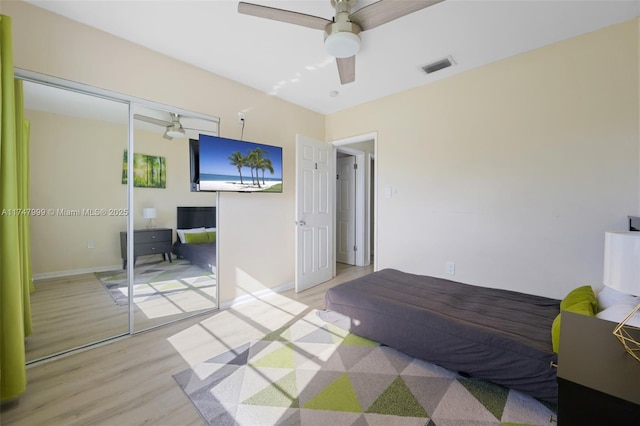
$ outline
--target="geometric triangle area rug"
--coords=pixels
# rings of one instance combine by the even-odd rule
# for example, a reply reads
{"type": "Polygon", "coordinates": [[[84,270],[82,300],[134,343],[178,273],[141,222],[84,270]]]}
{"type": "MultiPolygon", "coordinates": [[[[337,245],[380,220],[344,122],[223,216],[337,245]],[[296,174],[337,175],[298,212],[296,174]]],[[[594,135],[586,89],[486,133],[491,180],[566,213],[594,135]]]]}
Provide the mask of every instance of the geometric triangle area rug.
{"type": "Polygon", "coordinates": [[[260,339],[223,353],[173,376],[208,425],[346,425],[471,426],[508,425],[551,425],[556,423],[555,408],[522,393],[482,380],[464,377],[436,365],[410,357],[388,347],[349,333],[321,320],[315,311],[260,339]]]}
{"type": "MultiPolygon", "coordinates": [[[[138,303],[162,297],[166,298],[192,291],[210,299],[216,297],[216,274],[199,267],[184,259],[176,259],[171,262],[167,261],[139,264],[134,269],[133,302],[138,303]]],[[[127,307],[129,294],[127,270],[114,270],[116,271],[96,272],[95,274],[117,305],[127,307]]]]}

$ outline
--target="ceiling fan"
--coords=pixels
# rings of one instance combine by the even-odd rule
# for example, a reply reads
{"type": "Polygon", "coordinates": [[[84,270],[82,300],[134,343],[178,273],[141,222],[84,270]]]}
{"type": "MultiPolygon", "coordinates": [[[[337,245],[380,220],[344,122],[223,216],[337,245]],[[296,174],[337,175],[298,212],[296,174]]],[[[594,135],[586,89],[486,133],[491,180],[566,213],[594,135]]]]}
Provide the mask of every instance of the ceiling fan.
{"type": "Polygon", "coordinates": [[[336,58],[341,84],[346,84],[355,81],[355,54],[359,51],[361,42],[358,34],[363,31],[368,30],[440,2],[444,0],[380,0],[350,13],[357,0],[330,0],[332,5],[335,9],[335,17],[331,20],[307,14],[244,2],[238,3],[238,13],[299,25],[310,28],[324,30],[325,47],[330,55],[336,58]]]}
{"type": "Polygon", "coordinates": [[[139,114],[134,114],[134,118],[143,121],[160,126],[165,127],[165,131],[162,137],[171,141],[174,138],[187,138],[185,130],[190,130],[207,132],[208,131],[203,129],[187,128],[183,127],[180,121],[180,115],[175,113],[170,113],[171,117],[171,122],[139,114]]]}

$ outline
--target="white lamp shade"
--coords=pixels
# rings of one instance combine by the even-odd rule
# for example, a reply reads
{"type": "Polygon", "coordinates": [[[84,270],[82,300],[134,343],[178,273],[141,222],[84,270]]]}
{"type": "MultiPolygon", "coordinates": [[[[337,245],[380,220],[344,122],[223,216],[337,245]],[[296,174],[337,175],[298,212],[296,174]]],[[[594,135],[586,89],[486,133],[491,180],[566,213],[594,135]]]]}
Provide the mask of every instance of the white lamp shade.
{"type": "Polygon", "coordinates": [[[361,43],[360,38],[358,35],[351,32],[342,31],[336,32],[326,37],[325,42],[325,48],[330,55],[337,58],[347,58],[355,55],[359,51],[361,43]]]}
{"type": "Polygon", "coordinates": [[[143,218],[148,219],[154,219],[157,217],[156,214],[156,209],[154,208],[144,208],[143,211],[143,218]]]}
{"type": "Polygon", "coordinates": [[[630,232],[605,232],[605,239],[604,272],[603,282],[605,286],[627,294],[640,295],[640,232],[628,231],[630,232]]]}

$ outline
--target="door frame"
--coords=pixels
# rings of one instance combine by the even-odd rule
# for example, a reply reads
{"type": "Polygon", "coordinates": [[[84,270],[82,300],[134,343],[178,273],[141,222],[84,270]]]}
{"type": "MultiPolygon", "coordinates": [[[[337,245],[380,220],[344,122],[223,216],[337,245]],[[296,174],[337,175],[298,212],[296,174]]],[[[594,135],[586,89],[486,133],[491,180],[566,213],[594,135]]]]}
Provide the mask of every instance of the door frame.
{"type": "Polygon", "coordinates": [[[362,167],[358,166],[358,156],[347,153],[342,149],[338,148],[336,152],[336,190],[334,194],[336,213],[335,219],[337,224],[334,227],[335,232],[336,252],[336,262],[341,262],[350,265],[356,265],[356,256],[361,248],[356,249],[357,245],[356,233],[358,230],[358,220],[355,201],[358,196],[356,180],[358,176],[358,170],[362,171],[362,167]],[[347,241],[347,245],[344,252],[339,251],[343,237],[345,237],[340,225],[344,223],[344,218],[348,218],[347,241]],[[347,196],[349,199],[347,202],[348,211],[345,215],[344,206],[341,200],[344,198],[343,190],[347,190],[347,196]],[[342,166],[338,166],[338,161],[347,161],[348,168],[345,174],[342,166]],[[343,186],[343,174],[349,175],[345,178],[348,183],[346,188],[343,186]],[[340,207],[344,210],[339,211],[340,207]]]}
{"type": "MultiPolygon", "coordinates": [[[[378,161],[374,161],[374,177],[369,186],[369,191],[366,191],[366,178],[365,173],[357,173],[356,182],[356,225],[357,229],[356,236],[356,244],[359,249],[356,253],[356,266],[364,266],[370,264],[370,238],[373,238],[374,253],[379,253],[378,246],[378,230],[377,223],[378,197],[376,197],[378,185],[378,161]],[[367,212],[365,205],[370,204],[370,197],[374,195],[373,211],[367,212]],[[372,218],[374,222],[373,235],[370,235],[370,225],[372,218]]],[[[359,168],[365,166],[365,161],[370,163],[370,159],[365,152],[349,147],[349,145],[363,142],[372,141],[374,149],[373,158],[378,158],[377,131],[345,138],[331,141],[331,144],[335,147],[333,160],[334,166],[337,162],[337,151],[341,151],[355,156],[359,168]]],[[[378,257],[374,255],[374,270],[378,270],[378,257]]],[[[335,264],[335,259],[336,247],[334,238],[334,276],[336,275],[335,264]]],[[[335,202],[334,205],[334,230],[336,229],[335,218],[335,202]]]]}
{"type": "MultiPolygon", "coordinates": [[[[355,240],[354,242],[358,249],[355,253],[355,266],[367,266],[370,262],[369,250],[366,244],[368,240],[364,227],[368,222],[365,213],[365,203],[368,196],[366,192],[365,177],[363,171],[365,164],[365,152],[358,150],[342,146],[336,147],[336,171],[337,169],[337,153],[341,152],[354,157],[357,168],[355,183],[356,188],[355,193],[355,202],[353,203],[355,210],[355,240]]],[[[337,223],[334,225],[334,230],[338,230],[337,223]]],[[[336,243],[336,254],[335,258],[337,258],[337,240],[336,243]]],[[[337,215],[335,220],[337,221],[337,215]]]]}

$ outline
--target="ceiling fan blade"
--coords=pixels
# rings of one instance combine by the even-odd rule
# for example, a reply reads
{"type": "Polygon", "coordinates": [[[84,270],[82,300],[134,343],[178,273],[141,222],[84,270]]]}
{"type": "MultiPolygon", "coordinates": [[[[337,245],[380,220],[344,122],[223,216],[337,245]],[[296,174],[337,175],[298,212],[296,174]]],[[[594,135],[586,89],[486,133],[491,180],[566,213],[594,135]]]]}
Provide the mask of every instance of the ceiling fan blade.
{"type": "Polygon", "coordinates": [[[172,125],[172,124],[173,123],[162,120],[138,114],[134,114],[134,118],[143,121],[160,126],[165,127],[172,125]]]}
{"type": "Polygon", "coordinates": [[[417,11],[441,2],[445,0],[381,0],[364,7],[356,11],[350,15],[351,21],[358,24],[361,27],[362,31],[371,29],[417,11]]]}
{"type": "Polygon", "coordinates": [[[238,7],[238,12],[244,14],[269,19],[298,25],[314,29],[324,30],[326,25],[332,21],[319,17],[287,10],[280,9],[244,2],[239,2],[238,7]]]}
{"type": "Polygon", "coordinates": [[[212,133],[214,131],[210,129],[209,130],[205,129],[192,128],[188,127],[187,127],[182,127],[183,130],[189,130],[193,131],[200,132],[212,133]]]}
{"type": "Polygon", "coordinates": [[[163,135],[163,139],[164,138],[168,140],[172,140],[174,138],[170,136],[168,136],[168,135],[166,131],[165,131],[163,135]]]}
{"type": "Polygon", "coordinates": [[[347,58],[336,58],[341,84],[347,84],[355,81],[355,55],[347,58]]]}

